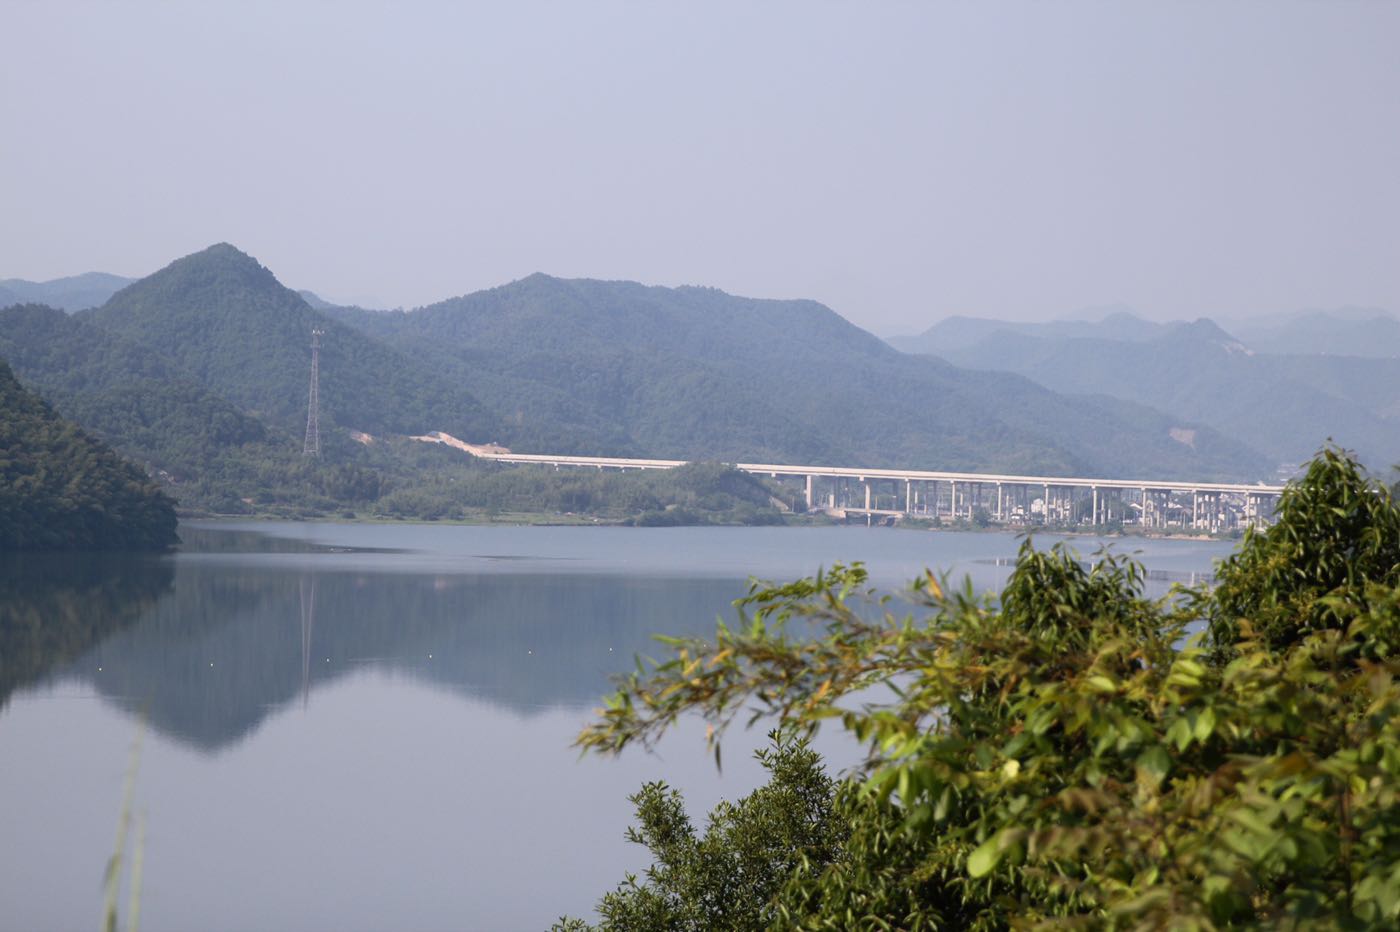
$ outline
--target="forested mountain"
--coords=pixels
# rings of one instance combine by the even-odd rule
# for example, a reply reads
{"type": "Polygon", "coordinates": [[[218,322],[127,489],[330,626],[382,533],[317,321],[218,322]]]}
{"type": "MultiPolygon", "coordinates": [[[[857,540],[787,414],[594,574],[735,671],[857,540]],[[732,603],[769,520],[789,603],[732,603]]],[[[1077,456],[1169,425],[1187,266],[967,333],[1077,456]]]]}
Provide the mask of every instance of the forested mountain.
{"type": "Polygon", "coordinates": [[[476,442],[498,440],[519,450],[660,456],[695,460],[820,462],[1060,474],[1260,478],[1274,464],[1232,439],[1142,405],[1101,397],[1065,397],[1018,376],[958,369],[944,361],[901,354],[814,301],[755,301],[704,288],[653,288],[626,282],[566,281],[541,275],[409,313],[327,307],[318,311],[249,256],[221,243],[119,290],[103,307],[71,315],[31,304],[0,309],[0,352],[64,414],[136,459],[192,510],[345,511],[442,518],[530,507],[606,515],[615,520],[770,520],[764,489],[714,497],[729,478],[597,481],[513,471],[403,439],[437,429],[476,442]],[[312,329],[323,329],[320,385],[323,458],[301,456],[312,329]]]}
{"type": "Polygon", "coordinates": [[[159,353],[109,333],[82,317],[35,304],[0,309],[0,357],[8,358],[17,375],[46,398],[63,415],[155,473],[187,507],[211,507],[225,511],[242,511],[241,498],[289,484],[289,474],[303,469],[299,440],[284,432],[271,429],[194,380],[159,353]]]}
{"type": "Polygon", "coordinates": [[[133,279],[99,272],[92,272],[43,282],[33,282],[20,279],[0,280],[0,307],[22,303],[44,304],[67,311],[74,311],[98,306],[106,302],[116,291],[132,283],[133,279]]]}
{"type": "Polygon", "coordinates": [[[1059,320],[1044,322],[1026,322],[956,316],[948,317],[918,335],[890,337],[887,342],[903,352],[930,355],[945,355],[952,351],[973,347],[998,333],[1009,333],[1052,339],[1093,338],[1134,341],[1148,340],[1163,334],[1170,326],[1141,319],[1128,311],[1119,309],[1107,314],[1100,321],[1078,320],[1059,320]]]}
{"type": "Polygon", "coordinates": [[[1100,398],[1068,398],[1015,376],[962,370],[940,361],[904,355],[815,302],[750,300],[707,288],[670,288],[536,276],[410,312],[378,312],[339,308],[326,312],[458,381],[502,415],[501,440],[516,449],[560,452],[638,454],[683,458],[828,462],[1079,474],[1259,477],[1273,465],[1257,453],[1208,429],[1195,430],[1194,446],[1172,439],[1172,428],[1192,428],[1153,409],[1100,398]]]}
{"type": "Polygon", "coordinates": [[[1055,339],[998,331],[973,346],[941,354],[960,366],[1019,373],[1057,391],[1099,393],[1154,406],[1183,418],[1204,423],[1263,452],[1282,464],[1307,460],[1328,436],[1357,451],[1365,462],[1380,469],[1400,460],[1400,369],[1393,361],[1316,355],[1288,356],[1259,353],[1206,319],[1172,326],[1151,340],[1055,339]]]}
{"type": "Polygon", "coordinates": [[[757,478],[704,465],[658,474],[570,472],[505,467],[474,461],[453,452],[406,441],[382,439],[367,448],[332,430],[323,438],[327,453],[318,460],[302,456],[301,437],[263,424],[198,383],[162,354],[105,331],[87,319],[36,304],[0,308],[0,355],[13,359],[15,371],[68,417],[148,468],[187,509],[234,513],[272,509],[343,510],[347,505],[401,517],[448,518],[493,511],[568,511],[650,523],[760,523],[779,519],[766,488],[757,478]]]}
{"type": "Polygon", "coordinates": [[[0,360],[0,550],[157,550],[176,543],[174,505],[144,473],[71,423],[60,418],[43,400],[22,387],[4,362],[0,360]]]}
{"type": "Polygon", "coordinates": [[[311,330],[323,328],[320,382],[322,424],[370,432],[416,433],[441,429],[460,436],[481,437],[491,434],[496,421],[471,394],[426,366],[315,311],[297,293],[282,286],[268,269],[230,245],[220,244],[184,258],[116,293],[103,307],[78,316],[108,331],[156,351],[210,390],[249,413],[290,430],[300,430],[306,416],[311,330]]]}

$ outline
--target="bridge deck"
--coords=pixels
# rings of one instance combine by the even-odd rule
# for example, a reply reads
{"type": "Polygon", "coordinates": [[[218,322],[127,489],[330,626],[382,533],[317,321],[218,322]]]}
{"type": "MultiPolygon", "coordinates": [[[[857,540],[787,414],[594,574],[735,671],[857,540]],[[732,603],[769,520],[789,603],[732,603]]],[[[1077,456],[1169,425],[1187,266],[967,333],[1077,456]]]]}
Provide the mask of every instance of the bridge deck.
{"type": "MultiPolygon", "coordinates": [[[[1163,480],[1024,475],[812,465],[734,463],[733,467],[749,473],[773,476],[798,476],[945,482],[959,482],[1037,486],[1193,492],[1268,495],[1278,495],[1284,487],[1275,485],[1163,480]]],[[[477,454],[482,458],[509,463],[625,469],[669,469],[683,465],[686,461],[676,460],[508,453],[477,454]]]]}

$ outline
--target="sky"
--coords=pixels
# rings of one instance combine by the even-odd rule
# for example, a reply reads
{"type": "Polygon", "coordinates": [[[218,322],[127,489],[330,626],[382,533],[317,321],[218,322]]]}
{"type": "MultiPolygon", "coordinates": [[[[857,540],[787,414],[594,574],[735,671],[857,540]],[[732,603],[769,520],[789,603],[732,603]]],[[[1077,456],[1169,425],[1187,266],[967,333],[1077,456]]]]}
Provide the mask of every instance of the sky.
{"type": "Polygon", "coordinates": [[[370,307],[417,306],[543,271],[552,275],[707,285],[750,296],[818,299],[878,335],[918,332],[950,313],[1041,320],[1119,304],[1152,318],[1237,317],[1314,307],[1400,305],[1400,3],[1343,0],[837,3],[503,2],[96,2],[4,0],[0,7],[0,276],[40,280],[97,269],[136,277],[221,240],[255,256],[287,285],[370,307]]]}

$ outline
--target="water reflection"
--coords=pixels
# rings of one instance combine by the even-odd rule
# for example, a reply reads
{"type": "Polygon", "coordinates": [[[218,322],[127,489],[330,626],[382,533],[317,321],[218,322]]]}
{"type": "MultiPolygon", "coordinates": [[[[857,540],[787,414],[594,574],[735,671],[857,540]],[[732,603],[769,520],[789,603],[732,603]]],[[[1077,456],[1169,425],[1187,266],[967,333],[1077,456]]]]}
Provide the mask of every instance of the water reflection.
{"type": "MultiPolygon", "coordinates": [[[[634,654],[658,653],[653,634],[711,636],[716,618],[746,587],[741,578],[546,572],[539,564],[502,571],[425,572],[410,551],[339,546],[254,532],[182,528],[186,550],[178,560],[38,557],[9,561],[0,575],[0,705],[13,690],[57,676],[89,682],[99,695],[189,747],[213,753],[241,740],[275,712],[298,704],[306,708],[317,688],[372,665],[525,716],[553,707],[592,708],[607,686],[609,676],[628,667],[634,654]],[[281,564],[240,559],[249,553],[303,554],[281,564]],[[379,560],[384,571],[366,567],[366,554],[400,554],[379,560]]],[[[974,577],[993,567],[991,584],[1014,562],[1004,556],[974,559],[974,577]]],[[[1164,587],[1166,581],[1195,581],[1196,574],[1154,570],[1148,588],[1164,587]]]]}
{"type": "Polygon", "coordinates": [[[191,563],[179,567],[165,597],[139,605],[139,624],[103,624],[99,629],[112,635],[60,670],[90,682],[101,695],[129,712],[145,714],[154,728],[190,746],[213,752],[241,739],[272,713],[299,700],[305,705],[317,687],[371,664],[527,715],[549,707],[595,705],[611,673],[625,667],[634,653],[652,651],[654,632],[712,634],[716,611],[742,592],[741,581],[583,576],[428,575],[282,572],[191,563]]]}
{"type": "Polygon", "coordinates": [[[15,691],[42,681],[53,669],[82,654],[104,638],[135,623],[170,590],[174,572],[169,559],[83,554],[21,554],[0,556],[0,710],[15,691]]]}
{"type": "MultiPolygon", "coordinates": [[[[750,572],[783,581],[839,560],[865,559],[882,585],[898,585],[926,566],[970,573],[977,588],[999,586],[1008,566],[989,561],[1015,552],[1012,536],[825,529],[687,529],[502,528],[281,524],[233,531],[182,527],[187,548],[172,559],[121,561],[61,558],[10,562],[0,580],[0,757],[0,825],[21,843],[0,850],[0,927],[79,928],[97,914],[100,878],[120,797],[125,745],[142,715],[156,732],[143,751],[138,804],[151,812],[144,925],[154,930],[275,928],[308,929],[396,928],[544,928],[560,913],[586,914],[597,895],[646,861],[621,835],[632,814],[625,795],[650,779],[683,787],[695,813],[750,790],[760,775],[744,749],[762,743],[761,733],[730,733],[722,777],[705,751],[701,722],[685,722],[651,755],[579,761],[569,744],[614,672],[627,668],[633,653],[661,653],[652,633],[709,635],[750,572]]],[[[1153,569],[1202,572],[1221,551],[1216,544],[1150,542],[1153,569]]],[[[838,769],[855,759],[849,742],[830,731],[821,750],[838,769]]]]}

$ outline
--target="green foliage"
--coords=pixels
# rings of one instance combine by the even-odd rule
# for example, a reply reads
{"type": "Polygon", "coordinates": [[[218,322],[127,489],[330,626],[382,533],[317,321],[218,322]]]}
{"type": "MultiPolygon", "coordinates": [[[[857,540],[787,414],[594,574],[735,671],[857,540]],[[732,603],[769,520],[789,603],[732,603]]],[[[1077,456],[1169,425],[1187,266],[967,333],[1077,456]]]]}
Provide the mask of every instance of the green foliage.
{"type": "Polygon", "coordinates": [[[773,928],[959,928],[1384,929],[1400,924],[1400,603],[1395,556],[1400,515],[1388,495],[1363,479],[1354,460],[1328,449],[1290,490],[1275,529],[1248,536],[1220,572],[1220,586],[1148,601],[1137,564],[1106,554],[1086,566],[1060,545],[1042,553],[1026,544],[1000,598],[976,597],[925,574],[909,593],[914,610],[898,616],[888,598],[871,607],[863,568],[854,565],[781,587],[758,585],[741,604],[741,624],[719,629],[714,643],[677,639],[673,658],[628,677],[579,740],[583,748],[606,752],[653,740],[683,714],[699,712],[712,723],[716,742],[733,716],[751,708],[800,733],[835,721],[871,750],[862,770],[841,790],[850,831],[842,852],[822,869],[794,869],[777,902],[773,928]],[[1187,638],[1202,617],[1209,629],[1187,638]]]}
{"type": "Polygon", "coordinates": [[[460,519],[492,511],[591,515],[641,526],[667,526],[709,524],[781,524],[782,516],[772,505],[773,491],[759,478],[716,463],[687,464],[672,470],[614,471],[576,469],[556,470],[546,467],[503,467],[492,464],[464,466],[461,457],[449,451],[426,451],[444,456],[442,471],[425,475],[426,465],[420,459],[417,473],[405,474],[400,487],[384,496],[374,507],[378,513],[394,516],[460,519]]]}
{"type": "Polygon", "coordinates": [[[0,550],[161,550],[176,543],[174,505],[141,471],[52,411],[47,404],[21,387],[4,362],[0,360],[0,550]]]}
{"type": "MultiPolygon", "coordinates": [[[[809,748],[806,741],[773,733],[769,736],[771,747],[755,752],[770,780],[736,803],[721,802],[710,814],[704,835],[697,835],[678,792],[661,782],[649,783],[629,799],[636,807],[638,826],[627,829],[628,840],[647,847],[655,860],[641,881],[633,874],[600,901],[598,911],[602,920],[597,929],[612,932],[700,932],[713,929],[756,930],[767,928],[776,918],[774,899],[796,870],[820,870],[835,858],[843,845],[847,822],[836,813],[835,784],[822,770],[819,756],[809,748]]],[[[582,928],[563,920],[560,929],[582,928]]]]}
{"type": "Polygon", "coordinates": [[[1345,628],[1348,619],[1368,605],[1368,587],[1377,583],[1390,589],[1400,583],[1400,513],[1388,488],[1364,475],[1353,460],[1337,449],[1327,448],[1311,462],[1303,479],[1287,488],[1277,504],[1277,523],[1263,532],[1251,531],[1249,544],[1219,566],[1217,589],[1201,609],[1212,619],[1211,632],[1220,647],[1228,647],[1246,628],[1276,650],[1288,647],[1314,631],[1345,628]]]}

